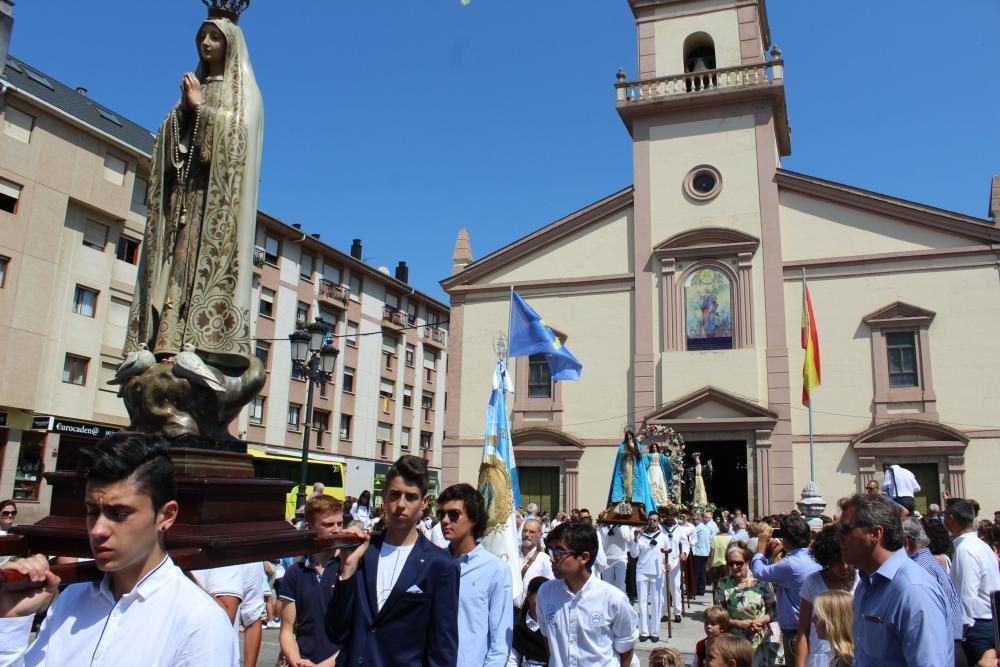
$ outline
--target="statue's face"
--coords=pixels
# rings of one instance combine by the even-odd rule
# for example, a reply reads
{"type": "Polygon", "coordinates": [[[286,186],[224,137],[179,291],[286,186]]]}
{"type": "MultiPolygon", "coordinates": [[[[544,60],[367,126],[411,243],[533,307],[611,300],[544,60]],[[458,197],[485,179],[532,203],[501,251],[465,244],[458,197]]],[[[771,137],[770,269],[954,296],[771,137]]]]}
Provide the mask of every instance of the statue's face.
{"type": "Polygon", "coordinates": [[[196,41],[201,59],[210,67],[213,65],[224,63],[226,52],[226,38],[220,29],[215,25],[211,23],[205,23],[200,29],[196,41]]]}

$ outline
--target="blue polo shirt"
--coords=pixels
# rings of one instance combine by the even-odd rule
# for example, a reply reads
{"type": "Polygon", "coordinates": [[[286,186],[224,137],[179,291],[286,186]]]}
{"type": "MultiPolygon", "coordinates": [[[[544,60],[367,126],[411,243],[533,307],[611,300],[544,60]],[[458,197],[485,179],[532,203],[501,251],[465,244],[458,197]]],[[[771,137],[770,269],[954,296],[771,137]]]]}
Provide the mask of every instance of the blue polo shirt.
{"type": "Polygon", "coordinates": [[[329,562],[320,577],[309,559],[297,562],[288,567],[280,587],[280,598],[295,603],[296,619],[294,631],[300,654],[304,658],[317,663],[327,659],[336,653],[340,647],[329,640],[325,631],[326,615],[340,571],[340,559],[334,559],[329,562]]]}

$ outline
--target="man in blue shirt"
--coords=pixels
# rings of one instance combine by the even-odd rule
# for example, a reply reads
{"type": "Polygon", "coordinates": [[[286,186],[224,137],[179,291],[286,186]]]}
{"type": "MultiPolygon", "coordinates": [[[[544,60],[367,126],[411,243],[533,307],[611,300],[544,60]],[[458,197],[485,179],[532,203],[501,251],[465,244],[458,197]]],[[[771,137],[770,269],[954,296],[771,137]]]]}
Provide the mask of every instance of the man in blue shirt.
{"type": "Polygon", "coordinates": [[[860,582],[855,592],[853,633],[855,642],[854,667],[946,667],[954,664],[954,642],[945,640],[952,635],[945,597],[939,586],[925,570],[908,558],[903,546],[903,532],[899,515],[892,502],[879,496],[855,495],[845,502],[838,533],[845,561],[856,566],[860,572],[860,582]]]}
{"type": "Polygon", "coordinates": [[[791,664],[794,657],[799,618],[800,591],[807,576],[821,569],[808,552],[811,536],[810,528],[801,516],[793,514],[782,518],[782,540],[772,539],[773,528],[765,526],[758,538],[757,552],[751,560],[750,569],[755,578],[773,585],[777,606],[777,618],[782,637],[786,664],[791,664]],[[768,557],[783,552],[784,558],[768,566],[768,557]]]}
{"type": "Polygon", "coordinates": [[[459,639],[457,664],[462,667],[505,667],[510,653],[513,635],[513,600],[511,571],[505,563],[477,543],[485,532],[488,516],[485,501],[481,493],[468,484],[462,483],[447,487],[438,498],[438,515],[444,537],[449,541],[449,552],[458,560],[460,571],[458,622],[459,639]]]}
{"type": "Polygon", "coordinates": [[[950,577],[942,565],[931,553],[928,545],[930,541],[921,521],[910,515],[902,519],[902,526],[904,534],[904,546],[908,555],[912,561],[920,566],[931,575],[943,592],[948,603],[948,614],[949,622],[955,642],[955,667],[966,667],[967,663],[965,654],[962,646],[963,630],[960,602],[950,577]]]}
{"type": "Polygon", "coordinates": [[[706,594],[707,564],[713,534],[710,526],[715,526],[711,513],[705,513],[695,528],[695,544],[692,550],[695,578],[696,595],[700,596],[706,594]]]}

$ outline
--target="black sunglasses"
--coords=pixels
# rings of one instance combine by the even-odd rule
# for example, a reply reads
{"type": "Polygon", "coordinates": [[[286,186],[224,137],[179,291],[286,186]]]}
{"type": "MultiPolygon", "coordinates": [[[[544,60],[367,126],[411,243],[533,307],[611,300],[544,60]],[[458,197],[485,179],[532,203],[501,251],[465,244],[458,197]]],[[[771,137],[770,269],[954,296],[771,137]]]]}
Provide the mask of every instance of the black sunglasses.
{"type": "Polygon", "coordinates": [[[12,518],[17,516],[17,511],[0,511],[0,516],[5,517],[12,517],[12,518]]]}
{"type": "Polygon", "coordinates": [[[458,521],[462,516],[462,512],[456,509],[444,510],[437,510],[437,517],[439,521],[443,521],[446,516],[450,522],[454,523],[458,521]]]}

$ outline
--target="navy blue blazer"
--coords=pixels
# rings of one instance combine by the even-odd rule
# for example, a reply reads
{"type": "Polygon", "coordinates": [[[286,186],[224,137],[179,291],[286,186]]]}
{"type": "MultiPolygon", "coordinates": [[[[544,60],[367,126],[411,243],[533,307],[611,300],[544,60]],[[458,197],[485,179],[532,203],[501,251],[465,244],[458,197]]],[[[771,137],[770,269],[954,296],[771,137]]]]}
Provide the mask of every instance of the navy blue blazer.
{"type": "Polygon", "coordinates": [[[336,662],[339,667],[363,665],[377,667],[456,667],[458,640],[459,564],[449,553],[435,546],[419,533],[417,540],[392,591],[380,611],[377,606],[376,591],[379,554],[384,537],[374,537],[352,578],[337,584],[327,613],[327,632],[331,640],[342,647],[336,662]]]}

